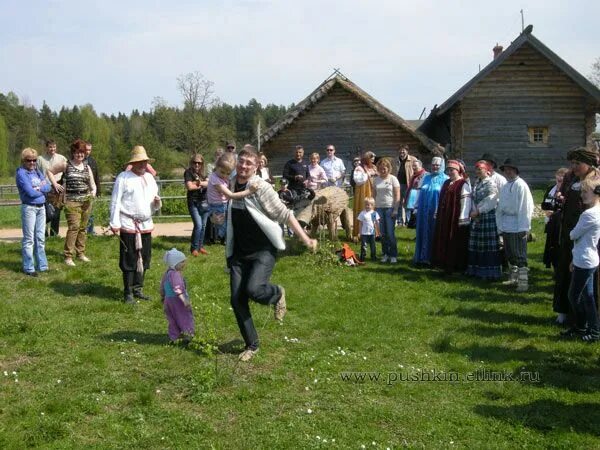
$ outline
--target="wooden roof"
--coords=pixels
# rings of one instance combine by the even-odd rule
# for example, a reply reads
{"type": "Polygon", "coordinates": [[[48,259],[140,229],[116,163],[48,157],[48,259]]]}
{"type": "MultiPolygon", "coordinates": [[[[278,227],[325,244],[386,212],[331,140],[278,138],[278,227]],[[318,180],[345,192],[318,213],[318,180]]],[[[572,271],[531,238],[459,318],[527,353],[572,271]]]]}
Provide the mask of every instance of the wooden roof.
{"type": "Polygon", "coordinates": [[[415,129],[413,125],[386,107],[336,70],[332,76],[327,79],[305,98],[301,101],[281,119],[261,134],[260,139],[262,145],[281,133],[297,119],[307,113],[329,93],[335,86],[339,86],[352,94],[389,122],[416,138],[427,149],[432,153],[439,154],[442,149],[439,144],[429,138],[423,133],[415,129]]]}
{"type": "Polygon", "coordinates": [[[600,90],[544,44],[532,35],[533,26],[529,25],[510,46],[491,62],[474,77],[463,86],[442,104],[433,110],[430,116],[440,116],[453,107],[455,103],[463,99],[479,81],[484,78],[500,65],[525,43],[529,44],[569,77],[575,83],[600,105],[600,90]]]}

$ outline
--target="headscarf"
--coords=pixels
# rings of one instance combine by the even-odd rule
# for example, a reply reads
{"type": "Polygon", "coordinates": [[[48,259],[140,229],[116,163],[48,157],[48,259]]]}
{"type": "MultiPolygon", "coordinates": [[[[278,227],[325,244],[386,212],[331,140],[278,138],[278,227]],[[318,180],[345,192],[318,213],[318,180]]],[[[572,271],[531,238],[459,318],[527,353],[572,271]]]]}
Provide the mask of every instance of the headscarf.
{"type": "Polygon", "coordinates": [[[175,248],[173,248],[166,252],[163,258],[164,262],[166,263],[169,268],[175,270],[175,267],[180,263],[186,260],[186,257],[184,253],[180,251],[175,248]]]}
{"type": "Polygon", "coordinates": [[[476,162],[475,167],[478,168],[483,167],[487,172],[491,173],[493,169],[491,164],[488,162],[484,160],[481,160],[476,162]]]}
{"type": "Polygon", "coordinates": [[[433,157],[431,162],[432,164],[437,163],[440,165],[440,170],[439,168],[438,172],[432,172],[432,175],[439,174],[439,173],[444,174],[445,172],[445,162],[443,158],[441,157],[433,157]]]}

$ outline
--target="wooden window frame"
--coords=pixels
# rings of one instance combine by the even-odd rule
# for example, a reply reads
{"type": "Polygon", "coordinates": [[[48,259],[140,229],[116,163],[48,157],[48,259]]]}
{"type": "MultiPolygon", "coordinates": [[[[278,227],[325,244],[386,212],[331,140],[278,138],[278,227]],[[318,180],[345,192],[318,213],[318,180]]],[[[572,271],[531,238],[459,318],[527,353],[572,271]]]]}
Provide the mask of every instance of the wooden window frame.
{"type": "Polygon", "coordinates": [[[528,137],[528,145],[534,147],[548,147],[550,138],[549,127],[542,125],[536,125],[527,127],[528,137]]]}

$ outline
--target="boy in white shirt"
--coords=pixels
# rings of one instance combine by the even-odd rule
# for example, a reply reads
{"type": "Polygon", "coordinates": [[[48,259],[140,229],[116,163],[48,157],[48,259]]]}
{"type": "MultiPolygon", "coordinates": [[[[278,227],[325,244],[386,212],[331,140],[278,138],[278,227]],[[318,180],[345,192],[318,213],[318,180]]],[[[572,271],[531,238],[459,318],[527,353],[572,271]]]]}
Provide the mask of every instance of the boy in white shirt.
{"type": "Polygon", "coordinates": [[[360,224],[361,249],[360,252],[360,261],[364,261],[366,257],[367,245],[370,247],[370,255],[372,260],[376,262],[376,249],[375,238],[380,236],[379,224],[380,218],[379,214],[375,210],[375,201],[373,197],[366,197],[364,200],[364,210],[359,213],[358,220],[360,224]]]}
{"type": "Polygon", "coordinates": [[[594,297],[594,288],[595,276],[600,260],[597,247],[600,236],[600,179],[594,178],[588,178],[581,182],[581,195],[583,203],[590,207],[581,214],[575,227],[570,233],[570,237],[575,243],[572,251],[573,257],[571,265],[572,276],[568,294],[572,309],[575,313],[575,326],[561,333],[562,337],[578,337],[587,342],[595,342],[600,340],[600,325],[594,297]]]}

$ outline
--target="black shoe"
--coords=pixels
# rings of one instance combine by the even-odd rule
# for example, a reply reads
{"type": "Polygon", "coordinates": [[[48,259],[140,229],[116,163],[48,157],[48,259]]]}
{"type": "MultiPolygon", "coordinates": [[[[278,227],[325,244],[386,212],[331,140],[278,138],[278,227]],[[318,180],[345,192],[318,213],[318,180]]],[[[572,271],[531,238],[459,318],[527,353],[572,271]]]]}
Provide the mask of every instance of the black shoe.
{"type": "Polygon", "coordinates": [[[132,294],[126,294],[124,298],[124,303],[128,304],[133,305],[137,304],[136,300],[134,299],[132,294]]]}
{"type": "Polygon", "coordinates": [[[38,277],[38,273],[34,271],[35,272],[25,272],[25,275],[32,277],[38,277]]]}
{"type": "Polygon", "coordinates": [[[145,301],[150,301],[151,299],[151,298],[140,291],[136,292],[134,292],[133,296],[138,299],[145,301]]]}

